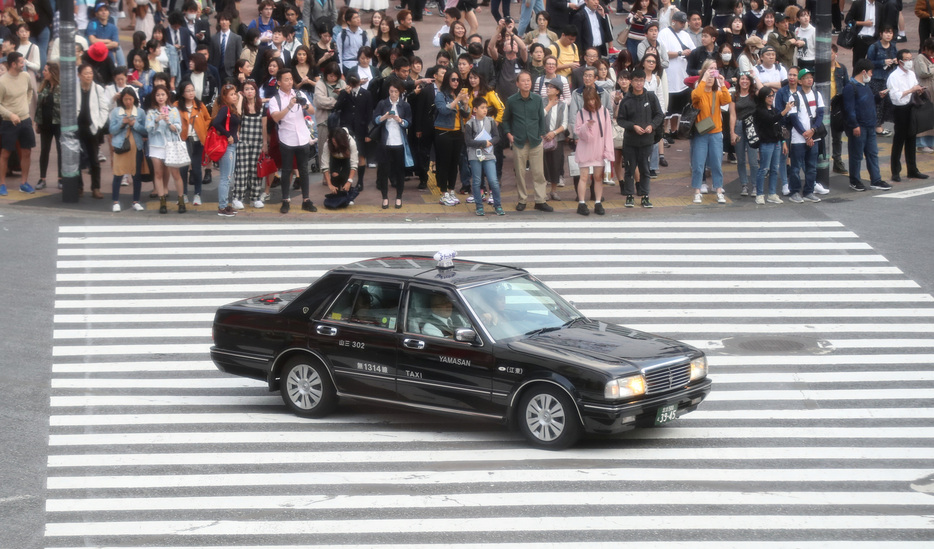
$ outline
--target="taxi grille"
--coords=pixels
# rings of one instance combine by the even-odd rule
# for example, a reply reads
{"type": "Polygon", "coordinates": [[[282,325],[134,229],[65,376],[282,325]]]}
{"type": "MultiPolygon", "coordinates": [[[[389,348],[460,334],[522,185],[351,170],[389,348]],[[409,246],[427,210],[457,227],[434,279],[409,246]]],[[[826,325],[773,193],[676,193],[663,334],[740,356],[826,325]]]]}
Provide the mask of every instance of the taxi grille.
{"type": "Polygon", "coordinates": [[[690,380],[690,363],[676,365],[651,369],[643,372],[646,382],[646,395],[653,394],[686,386],[690,380]]]}

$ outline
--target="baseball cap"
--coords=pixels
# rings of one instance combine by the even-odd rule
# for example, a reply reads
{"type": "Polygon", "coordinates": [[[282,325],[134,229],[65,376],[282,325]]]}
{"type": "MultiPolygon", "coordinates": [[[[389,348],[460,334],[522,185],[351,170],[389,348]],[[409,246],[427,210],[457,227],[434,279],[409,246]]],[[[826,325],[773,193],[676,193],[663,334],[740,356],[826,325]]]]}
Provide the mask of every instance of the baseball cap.
{"type": "Polygon", "coordinates": [[[109,4],[105,2],[100,2],[95,5],[94,10],[95,14],[100,8],[105,7],[109,10],[109,4]]]}
{"type": "Polygon", "coordinates": [[[684,12],[680,11],[676,11],[671,17],[671,20],[680,22],[685,23],[687,22],[687,16],[684,12]]]}
{"type": "Polygon", "coordinates": [[[785,20],[786,18],[784,14],[784,13],[779,12],[774,15],[774,21],[776,24],[785,20]]]}
{"type": "Polygon", "coordinates": [[[798,78],[800,79],[804,77],[805,75],[809,74],[814,75],[813,71],[810,70],[806,68],[802,68],[798,73],[798,78]]]}

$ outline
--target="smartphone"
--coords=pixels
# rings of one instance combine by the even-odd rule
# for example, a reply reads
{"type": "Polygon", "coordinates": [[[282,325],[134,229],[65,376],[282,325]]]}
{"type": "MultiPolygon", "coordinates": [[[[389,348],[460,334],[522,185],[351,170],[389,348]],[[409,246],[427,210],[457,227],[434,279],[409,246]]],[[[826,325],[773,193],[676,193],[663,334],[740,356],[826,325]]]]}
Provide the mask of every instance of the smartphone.
{"type": "Polygon", "coordinates": [[[711,71],[711,73],[714,78],[718,78],[720,75],[719,71],[715,69],[711,71]]]}
{"type": "Polygon", "coordinates": [[[391,116],[395,116],[396,114],[397,113],[393,110],[392,110],[387,113],[391,116]]]}

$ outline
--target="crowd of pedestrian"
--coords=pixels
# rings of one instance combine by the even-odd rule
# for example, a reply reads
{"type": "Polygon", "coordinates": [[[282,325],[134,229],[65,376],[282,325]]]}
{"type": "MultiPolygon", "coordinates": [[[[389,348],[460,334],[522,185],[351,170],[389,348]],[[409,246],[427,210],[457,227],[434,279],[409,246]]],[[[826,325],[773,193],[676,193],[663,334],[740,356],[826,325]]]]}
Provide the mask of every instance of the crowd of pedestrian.
{"type": "Polygon", "coordinates": [[[142,184],[149,181],[162,214],[172,200],[183,214],[188,204],[201,205],[203,186],[218,180],[218,216],[231,217],[248,206],[262,209],[279,188],[281,213],[289,213],[293,191],[301,192],[301,209],[316,212],[310,187],[311,173],[322,170],[328,207],[346,207],[370,185],[381,194],[383,208],[401,208],[408,177],[426,190],[432,172],[444,206],[473,202],[477,215],[505,213],[500,183],[508,156],[517,183],[516,212],[528,207],[548,213],[566,183],[573,184],[578,215],[605,214],[605,192],[618,185],[628,207],[651,208],[651,180],[669,165],[664,153],[680,139],[689,144],[694,203],[712,190],[724,204],[724,166],[735,163],[742,196],[753,196],[757,204],[816,201],[831,190],[816,179],[819,156],[832,156],[834,172],[848,175],[852,190],[867,190],[859,175],[865,159],[871,189],[890,190],[879,169],[877,137],[892,138],[889,181],[901,181],[903,153],[907,178],[927,178],[917,168],[916,153],[934,153],[934,131],[918,131],[918,113],[934,112],[934,43],[929,2],[916,1],[920,52],[898,45],[908,40],[900,0],[833,0],[833,31],[854,52],[851,70],[839,63],[835,43],[829,98],[814,87],[817,33],[811,21],[815,0],[654,0],[616,1],[615,11],[600,0],[521,0],[518,21],[510,15],[511,0],[494,0],[489,12],[497,23],[492,36],[480,35],[476,0],[448,0],[426,6],[425,0],[407,0],[392,8],[386,0],[259,0],[257,19],[241,21],[239,3],[229,0],[75,1],[77,72],[68,76],[61,72],[57,0],[15,0],[3,9],[0,30],[0,195],[7,194],[7,177],[19,171],[21,193],[46,188],[53,137],[58,151],[61,188],[61,81],[74,77],[82,170],[89,171],[91,197],[102,200],[101,163],[113,164],[112,211],[121,211],[120,188],[132,186],[132,209],[143,210],[142,184]],[[40,133],[39,180],[29,184],[29,162],[40,133]],[[422,40],[440,48],[432,59],[419,58],[422,40]],[[133,48],[125,52],[118,31],[133,30],[133,48]]]}

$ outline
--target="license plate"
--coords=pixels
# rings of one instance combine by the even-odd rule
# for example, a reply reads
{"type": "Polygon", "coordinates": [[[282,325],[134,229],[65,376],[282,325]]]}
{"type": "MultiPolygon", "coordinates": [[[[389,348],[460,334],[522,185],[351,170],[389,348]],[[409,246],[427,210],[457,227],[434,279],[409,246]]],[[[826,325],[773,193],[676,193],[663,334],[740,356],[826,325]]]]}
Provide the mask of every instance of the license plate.
{"type": "Polygon", "coordinates": [[[655,421],[655,425],[661,425],[677,418],[677,412],[678,404],[672,404],[658,409],[655,421]]]}

